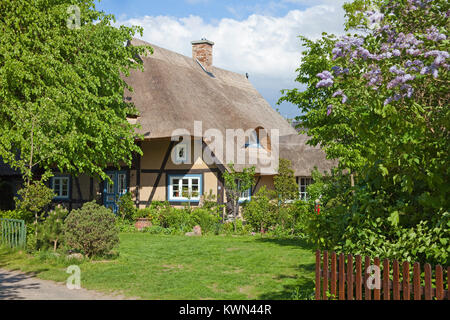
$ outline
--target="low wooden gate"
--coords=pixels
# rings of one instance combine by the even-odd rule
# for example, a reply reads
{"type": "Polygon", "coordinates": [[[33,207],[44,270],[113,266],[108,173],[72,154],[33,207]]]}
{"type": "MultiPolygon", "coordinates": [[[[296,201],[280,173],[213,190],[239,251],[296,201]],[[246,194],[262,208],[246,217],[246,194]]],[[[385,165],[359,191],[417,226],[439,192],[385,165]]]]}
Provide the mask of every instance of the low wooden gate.
{"type": "Polygon", "coordinates": [[[449,285],[450,267],[444,269],[439,265],[435,266],[434,277],[431,265],[427,263],[424,266],[424,277],[422,281],[420,264],[416,262],[411,270],[409,262],[402,262],[400,271],[400,263],[396,259],[391,264],[388,259],[384,259],[381,267],[379,258],[372,259],[366,256],[364,260],[364,270],[362,264],[362,258],[359,254],[354,257],[350,254],[345,258],[344,254],[338,255],[333,251],[329,257],[327,250],[323,252],[323,264],[321,253],[318,249],[316,257],[315,300],[322,300],[332,299],[347,300],[381,300],[381,295],[383,300],[410,300],[412,292],[414,300],[449,300],[449,285]],[[444,283],[444,270],[447,275],[447,281],[444,283]],[[412,270],[412,284],[411,281],[411,272],[412,270]],[[392,273],[390,268],[392,265],[392,273]]]}
{"type": "Polygon", "coordinates": [[[26,244],[26,231],[25,224],[24,220],[10,219],[6,219],[0,218],[0,234],[1,244],[13,248],[24,248],[26,244]]]}

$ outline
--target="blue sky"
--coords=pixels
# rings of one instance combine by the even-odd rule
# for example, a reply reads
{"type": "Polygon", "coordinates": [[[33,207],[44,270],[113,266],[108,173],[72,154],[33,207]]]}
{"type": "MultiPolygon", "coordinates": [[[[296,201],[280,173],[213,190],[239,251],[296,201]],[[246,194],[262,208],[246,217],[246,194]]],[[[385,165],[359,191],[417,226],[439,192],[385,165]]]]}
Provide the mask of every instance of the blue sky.
{"type": "Polygon", "coordinates": [[[282,1],[246,0],[166,0],[162,1],[128,0],[102,0],[96,7],[114,14],[118,17],[124,15],[128,17],[138,17],[144,15],[167,15],[180,18],[192,15],[200,16],[209,22],[226,18],[242,19],[247,17],[252,14],[267,14],[275,16],[281,16],[287,14],[290,10],[297,9],[303,10],[312,4],[315,1],[298,1],[294,0],[282,1]]]}
{"type": "Polygon", "coordinates": [[[298,108],[287,103],[277,107],[276,103],[281,96],[280,89],[302,88],[295,81],[296,71],[301,61],[301,47],[297,36],[302,35],[315,39],[323,32],[343,34],[344,13],[341,7],[345,0],[281,0],[277,1],[261,0],[161,0],[157,1],[139,0],[103,0],[95,7],[108,13],[114,13],[119,24],[143,26],[144,32],[142,39],[152,44],[189,56],[191,55],[191,41],[205,37],[215,42],[213,57],[215,66],[243,74],[249,73],[251,82],[273,108],[278,108],[283,116],[292,118],[300,114],[298,108]]]}

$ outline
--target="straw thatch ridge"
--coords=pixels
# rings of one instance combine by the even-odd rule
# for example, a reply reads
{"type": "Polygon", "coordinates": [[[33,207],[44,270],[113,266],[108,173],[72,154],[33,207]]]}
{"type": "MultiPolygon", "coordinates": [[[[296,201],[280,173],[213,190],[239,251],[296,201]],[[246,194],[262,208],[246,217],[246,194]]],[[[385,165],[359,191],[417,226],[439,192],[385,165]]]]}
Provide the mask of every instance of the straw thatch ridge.
{"type": "MultiPolygon", "coordinates": [[[[284,118],[271,107],[251,84],[245,76],[218,68],[214,67],[209,68],[211,75],[205,72],[197,62],[191,58],[156,46],[151,44],[155,54],[145,57],[141,57],[144,63],[144,72],[133,70],[125,81],[134,89],[133,93],[126,92],[126,99],[134,103],[140,113],[138,121],[142,127],[139,133],[145,134],[147,138],[156,138],[171,137],[174,130],[182,127],[194,134],[193,127],[194,121],[202,121],[204,130],[215,128],[225,133],[225,129],[254,129],[258,127],[262,127],[268,130],[276,128],[280,130],[280,135],[294,134],[295,130],[288,124],[284,118]]],[[[130,45],[151,45],[143,41],[133,39],[130,45]]]]}

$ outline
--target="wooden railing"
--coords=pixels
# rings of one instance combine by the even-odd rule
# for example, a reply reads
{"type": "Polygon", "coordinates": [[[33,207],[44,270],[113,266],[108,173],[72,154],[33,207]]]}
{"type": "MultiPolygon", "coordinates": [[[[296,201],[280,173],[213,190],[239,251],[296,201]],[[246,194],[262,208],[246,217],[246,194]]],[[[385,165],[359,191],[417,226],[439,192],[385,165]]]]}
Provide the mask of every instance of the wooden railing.
{"type": "Polygon", "coordinates": [[[316,256],[315,299],[320,300],[334,299],[345,300],[391,300],[411,300],[411,293],[414,300],[444,300],[449,298],[448,286],[450,273],[450,267],[446,267],[446,282],[444,282],[444,269],[439,265],[435,266],[434,279],[431,265],[427,263],[424,266],[424,277],[422,281],[420,264],[416,262],[411,270],[409,262],[403,262],[400,268],[400,264],[396,259],[392,263],[387,259],[383,260],[382,266],[379,258],[372,259],[366,256],[364,260],[364,269],[361,255],[354,256],[349,253],[346,260],[344,254],[337,255],[334,251],[329,255],[327,251],[323,251],[323,257],[318,249],[316,256]],[[412,270],[412,284],[411,281],[411,272],[412,270]],[[392,273],[390,268],[392,265],[392,273]]]}
{"type": "Polygon", "coordinates": [[[13,248],[24,248],[26,245],[26,231],[25,224],[24,220],[9,219],[5,219],[1,218],[0,221],[0,245],[7,246],[13,248]]]}

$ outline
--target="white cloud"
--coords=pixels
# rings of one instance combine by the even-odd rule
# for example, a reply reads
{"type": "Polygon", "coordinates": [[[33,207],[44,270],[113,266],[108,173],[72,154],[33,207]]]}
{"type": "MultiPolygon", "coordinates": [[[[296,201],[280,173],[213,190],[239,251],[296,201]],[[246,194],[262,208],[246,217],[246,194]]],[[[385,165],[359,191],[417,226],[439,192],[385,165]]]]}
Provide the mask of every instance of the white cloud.
{"type": "Polygon", "coordinates": [[[208,23],[198,16],[191,16],[183,18],[178,18],[167,16],[148,16],[118,21],[118,24],[139,25],[144,28],[143,40],[188,56],[192,55],[190,42],[204,37],[215,42],[214,51],[214,65],[229,70],[240,73],[250,73],[250,79],[259,79],[255,85],[265,98],[273,105],[279,97],[281,89],[294,87],[295,71],[299,65],[301,57],[301,49],[298,37],[300,35],[315,39],[320,37],[322,32],[339,34],[343,33],[344,13],[342,9],[343,0],[283,0],[302,4],[321,3],[303,10],[293,10],[281,17],[275,17],[267,15],[254,14],[243,20],[225,18],[215,23],[208,23]]]}

